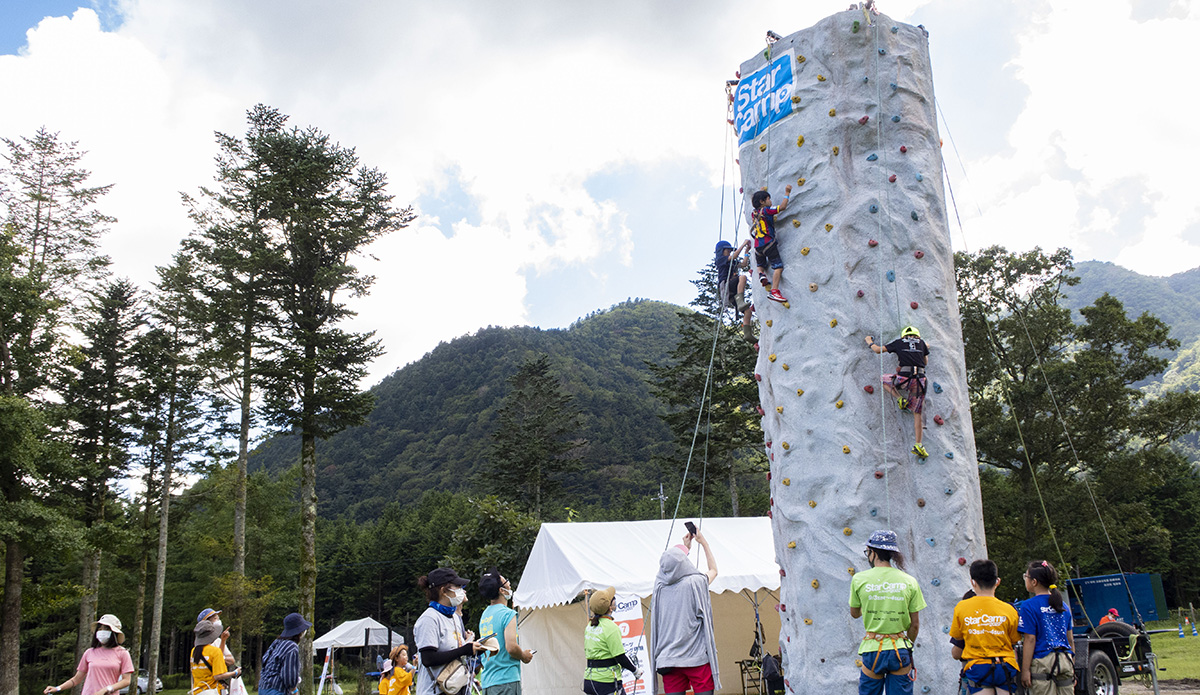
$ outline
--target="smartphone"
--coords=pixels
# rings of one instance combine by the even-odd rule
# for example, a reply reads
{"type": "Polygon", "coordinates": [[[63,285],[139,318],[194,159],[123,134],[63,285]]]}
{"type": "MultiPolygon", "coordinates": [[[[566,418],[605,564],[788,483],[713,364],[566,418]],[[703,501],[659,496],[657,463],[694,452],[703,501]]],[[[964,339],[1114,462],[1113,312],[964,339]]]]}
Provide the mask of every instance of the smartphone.
{"type": "Polygon", "coordinates": [[[697,533],[697,528],[693,522],[688,521],[684,523],[685,527],[692,536],[695,536],[697,533]]]}

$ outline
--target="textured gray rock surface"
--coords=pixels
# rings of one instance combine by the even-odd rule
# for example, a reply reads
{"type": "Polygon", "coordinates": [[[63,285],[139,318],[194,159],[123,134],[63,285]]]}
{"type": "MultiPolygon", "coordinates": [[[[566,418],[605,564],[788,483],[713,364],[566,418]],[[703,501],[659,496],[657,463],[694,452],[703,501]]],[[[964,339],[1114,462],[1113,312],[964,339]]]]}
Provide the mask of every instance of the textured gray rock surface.
{"type": "MultiPolygon", "coordinates": [[[[916,693],[957,693],[958,664],[949,658],[947,631],[955,604],[969,587],[967,569],[958,562],[987,556],[969,405],[927,38],[922,30],[878,15],[870,26],[861,11],[846,11],[782,39],[770,49],[771,60],[789,54],[794,86],[764,81],[775,103],[791,102],[791,113],[739,147],[747,217],[752,193],[766,186],[778,204],[788,183],[794,186],[790,205],[777,219],[777,236],[785,265],[782,286],[791,308],[767,300],[765,292],[753,282],[761,334],[757,373],[771,472],[772,514],[777,560],[783,570],[780,642],[791,692],[844,691],[857,676],[855,651],[863,633],[861,622],[850,619],[847,603],[852,572],[865,568],[862,548],[871,531],[889,527],[899,534],[908,572],[918,579],[928,605],[921,615],[916,693]],[[880,389],[880,374],[895,371],[894,355],[875,356],[864,343],[865,335],[889,343],[908,323],[917,326],[931,349],[925,439],[930,456],[924,463],[908,452],[913,443],[912,418],[880,389]]],[[[769,61],[762,52],[741,66],[742,84],[769,61]]]]}

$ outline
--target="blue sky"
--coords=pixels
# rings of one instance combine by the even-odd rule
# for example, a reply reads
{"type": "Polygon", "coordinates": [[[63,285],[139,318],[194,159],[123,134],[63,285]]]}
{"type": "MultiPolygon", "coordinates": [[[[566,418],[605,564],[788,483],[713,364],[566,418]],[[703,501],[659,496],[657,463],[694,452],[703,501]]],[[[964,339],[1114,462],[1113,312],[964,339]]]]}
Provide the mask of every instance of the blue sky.
{"type": "MultiPolygon", "coordinates": [[[[416,224],[378,243],[365,267],[380,278],[372,296],[357,303],[359,327],[378,330],[389,353],[377,363],[372,380],[419,357],[439,342],[490,325],[566,326],[580,316],[635,296],[687,303],[697,269],[710,260],[714,241],[734,235],[736,174],[729,154],[723,86],[741,62],[761,49],[767,28],[787,35],[845,7],[846,1],[732,3],[698,0],[681,12],[678,3],[623,0],[600,5],[552,2],[422,4],[379,0],[342,4],[273,0],[100,0],[0,2],[0,89],[6,95],[0,137],[20,137],[43,125],[81,143],[95,182],[117,184],[101,208],[119,218],[105,240],[118,272],[146,285],[190,229],[177,195],[211,181],[214,131],[242,133],[245,110],[260,101],[279,107],[297,124],[318,126],[388,173],[397,202],[417,207],[416,224]]],[[[1176,68],[1194,64],[1190,46],[1200,27],[1200,10],[1192,0],[1006,0],[880,0],[884,14],[928,28],[948,169],[965,223],[955,245],[1070,246],[1078,259],[1112,260],[1142,273],[1169,274],[1200,265],[1200,214],[1188,167],[1200,154],[1189,114],[1191,94],[1176,68]]]]}

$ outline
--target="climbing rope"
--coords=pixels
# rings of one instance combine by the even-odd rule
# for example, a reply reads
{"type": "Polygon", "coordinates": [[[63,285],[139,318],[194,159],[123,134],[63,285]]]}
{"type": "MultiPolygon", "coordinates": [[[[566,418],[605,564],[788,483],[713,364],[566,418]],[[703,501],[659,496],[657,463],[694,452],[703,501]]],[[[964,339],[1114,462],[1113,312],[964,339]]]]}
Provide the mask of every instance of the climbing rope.
{"type": "MultiPolygon", "coordinates": [[[[1033,465],[1021,431],[1019,419],[1011,401],[1008,382],[1002,381],[1002,390],[1006,405],[1013,418],[1039,502],[1045,520],[1061,564],[1065,567],[1069,567],[1058,543],[1033,465]]],[[[1023,314],[1014,302],[1010,307],[1018,318],[1033,353],[1053,406],[1056,418],[1059,422],[1078,470],[1083,471],[1082,463],[1075,448],[1051,385],[1023,314]]],[[[1116,564],[1131,605],[1136,615],[1135,620],[1142,623],[1141,615],[1122,567],[1119,558],[1087,477],[1081,474],[1080,478],[1089,496],[1116,564]]],[[[965,180],[970,183],[963,161],[959,153],[940,102],[935,100],[935,105],[942,121],[965,180]]],[[[953,189],[947,176],[946,182],[965,252],[970,253],[953,189]]],[[[983,320],[990,340],[994,344],[998,344],[990,322],[985,316],[983,320]]],[[[1085,611],[1084,616],[1091,628],[1096,628],[1085,611]]],[[[975,203],[979,214],[983,216],[982,209],[975,203]]],[[[1069,583],[1071,579],[1068,573],[1064,580],[1069,583]]],[[[945,159],[943,155],[942,160],[945,169],[945,159]]]]}

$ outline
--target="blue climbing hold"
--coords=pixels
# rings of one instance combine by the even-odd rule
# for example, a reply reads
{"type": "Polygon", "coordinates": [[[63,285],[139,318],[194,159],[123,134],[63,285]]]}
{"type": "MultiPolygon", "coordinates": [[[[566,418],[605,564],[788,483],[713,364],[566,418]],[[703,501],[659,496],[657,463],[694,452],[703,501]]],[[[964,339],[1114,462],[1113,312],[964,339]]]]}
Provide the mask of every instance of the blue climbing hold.
{"type": "MultiPolygon", "coordinates": [[[[921,693],[926,694],[930,692],[930,686],[926,685],[927,686],[922,686],[921,693]]],[[[948,632],[948,627],[947,630],[948,632]]]]}
{"type": "Polygon", "coordinates": [[[949,626],[943,626],[942,630],[944,634],[948,634],[949,630],[950,630],[949,626]]]}
{"type": "Polygon", "coordinates": [[[885,55],[885,49],[881,48],[878,51],[879,55],[885,55]]]}
{"type": "Polygon", "coordinates": [[[898,89],[898,85],[895,83],[890,83],[890,88],[894,91],[898,89]]]}
{"type": "Polygon", "coordinates": [[[934,578],[931,580],[931,584],[936,587],[936,586],[940,586],[940,579],[938,578],[934,578]]]}
{"type": "Polygon", "coordinates": [[[931,546],[931,547],[935,546],[935,539],[932,537],[927,537],[926,540],[927,544],[931,546]]]}
{"type": "Polygon", "coordinates": [[[898,33],[898,28],[897,26],[893,26],[892,28],[891,26],[891,33],[895,34],[898,33]]]}
{"type": "Polygon", "coordinates": [[[912,220],[916,221],[920,219],[917,212],[913,210],[910,214],[912,220]]]}
{"type": "Polygon", "coordinates": [[[899,115],[895,115],[891,118],[892,122],[896,123],[900,122],[901,119],[899,115]]]}
{"type": "Polygon", "coordinates": [[[935,382],[933,384],[933,388],[935,393],[942,393],[943,389],[939,383],[935,382]]]}
{"type": "Polygon", "coordinates": [[[923,181],[923,174],[919,173],[918,172],[915,176],[915,177],[917,181],[923,181]]]}
{"type": "Polygon", "coordinates": [[[873,507],[870,511],[870,515],[873,517],[877,516],[878,510],[874,508],[873,507]]]}
{"type": "Polygon", "coordinates": [[[867,76],[864,76],[862,80],[863,82],[864,83],[868,83],[869,79],[867,76]]]}
{"type": "Polygon", "coordinates": [[[887,277],[888,282],[895,282],[895,274],[894,270],[888,270],[886,274],[886,279],[887,277]]]}
{"type": "Polygon", "coordinates": [[[872,162],[877,161],[878,157],[877,154],[873,153],[867,157],[867,161],[871,161],[872,162]]]}
{"type": "Polygon", "coordinates": [[[869,212],[873,214],[878,212],[878,209],[877,205],[872,204],[869,208],[869,212]]]}
{"type": "Polygon", "coordinates": [[[954,455],[953,452],[946,452],[944,456],[948,459],[954,459],[954,455]]]}
{"type": "Polygon", "coordinates": [[[952,488],[948,487],[944,489],[944,493],[947,495],[951,495],[953,492],[952,488]]]}

